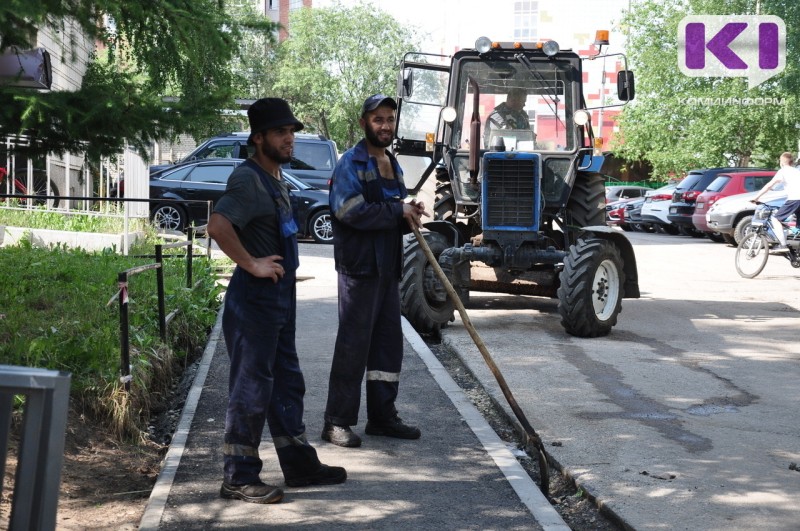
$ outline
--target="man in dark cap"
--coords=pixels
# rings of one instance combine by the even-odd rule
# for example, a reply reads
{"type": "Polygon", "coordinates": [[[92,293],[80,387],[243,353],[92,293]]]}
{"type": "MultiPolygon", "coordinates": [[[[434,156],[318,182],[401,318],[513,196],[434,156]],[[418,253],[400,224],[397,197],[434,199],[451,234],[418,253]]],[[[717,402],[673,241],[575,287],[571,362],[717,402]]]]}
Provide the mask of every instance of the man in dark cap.
{"type": "Polygon", "coordinates": [[[224,195],[217,202],[208,224],[208,233],[237,265],[226,292],[222,326],[230,361],[229,400],[226,416],[224,450],[224,479],[221,489],[221,497],[257,503],[277,503],[284,497],[282,489],[263,483],[259,477],[262,467],[258,452],[264,426],[268,424],[286,484],[291,487],[345,482],[346,470],[321,464],[315,450],[307,441],[303,416],[304,380],[295,346],[296,293],[295,273],[299,263],[295,224],[287,186],[281,175],[281,164],[291,160],[295,133],[304,127],[293,115],[286,101],[276,98],[263,98],[247,109],[251,132],[248,143],[255,146],[255,153],[231,173],[224,195]]]}
{"type": "Polygon", "coordinates": [[[409,439],[420,438],[420,429],[402,422],[395,407],[403,354],[399,291],[402,253],[402,235],[421,225],[420,217],[425,213],[424,204],[415,201],[403,202],[408,194],[402,178],[403,173],[395,158],[386,148],[390,146],[394,135],[397,104],[392,98],[377,93],[365,100],[359,123],[366,137],[341,157],[334,171],[329,198],[332,214],[335,265],[338,273],[339,324],[332,363],[322,439],[342,447],[359,447],[362,439],[349,427],[357,424],[362,380],[366,371],[367,434],[409,439]]]}

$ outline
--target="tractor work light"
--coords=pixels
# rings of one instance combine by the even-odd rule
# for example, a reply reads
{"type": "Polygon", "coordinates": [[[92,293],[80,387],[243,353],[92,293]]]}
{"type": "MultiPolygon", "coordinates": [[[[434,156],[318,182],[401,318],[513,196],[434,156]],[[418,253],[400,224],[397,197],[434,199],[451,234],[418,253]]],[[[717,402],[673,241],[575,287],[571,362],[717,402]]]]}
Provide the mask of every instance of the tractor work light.
{"type": "Polygon", "coordinates": [[[547,57],[552,57],[556,55],[560,50],[559,44],[555,41],[550,40],[543,43],[542,50],[547,57]]]}
{"type": "Polygon", "coordinates": [[[488,37],[482,36],[477,39],[475,43],[475,50],[482,54],[489,52],[492,47],[492,41],[488,37]]]}

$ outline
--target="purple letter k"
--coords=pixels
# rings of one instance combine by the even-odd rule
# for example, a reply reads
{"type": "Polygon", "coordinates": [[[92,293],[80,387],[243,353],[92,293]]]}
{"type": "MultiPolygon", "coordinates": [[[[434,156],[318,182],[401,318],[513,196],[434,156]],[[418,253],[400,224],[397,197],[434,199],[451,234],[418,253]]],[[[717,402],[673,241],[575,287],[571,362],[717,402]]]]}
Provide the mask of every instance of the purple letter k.
{"type": "Polygon", "coordinates": [[[705,47],[728,69],[747,69],[747,64],[729,48],[729,44],[747,28],[747,23],[740,23],[727,23],[706,45],[705,40],[705,25],[701,23],[691,23],[686,25],[686,67],[692,69],[700,69],[705,68],[705,47]]]}

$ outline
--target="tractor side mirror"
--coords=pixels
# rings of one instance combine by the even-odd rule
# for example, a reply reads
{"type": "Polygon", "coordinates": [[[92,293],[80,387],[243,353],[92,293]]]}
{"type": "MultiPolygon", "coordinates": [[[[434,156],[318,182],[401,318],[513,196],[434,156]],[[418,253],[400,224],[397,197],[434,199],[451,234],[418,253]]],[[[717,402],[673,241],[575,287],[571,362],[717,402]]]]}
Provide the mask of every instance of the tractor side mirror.
{"type": "Polygon", "coordinates": [[[413,93],[413,69],[408,68],[403,71],[402,89],[402,93],[403,97],[410,97],[413,93]]]}
{"type": "Polygon", "coordinates": [[[634,73],[629,70],[622,70],[617,73],[617,92],[619,100],[624,101],[629,101],[634,99],[635,93],[634,73]]]}

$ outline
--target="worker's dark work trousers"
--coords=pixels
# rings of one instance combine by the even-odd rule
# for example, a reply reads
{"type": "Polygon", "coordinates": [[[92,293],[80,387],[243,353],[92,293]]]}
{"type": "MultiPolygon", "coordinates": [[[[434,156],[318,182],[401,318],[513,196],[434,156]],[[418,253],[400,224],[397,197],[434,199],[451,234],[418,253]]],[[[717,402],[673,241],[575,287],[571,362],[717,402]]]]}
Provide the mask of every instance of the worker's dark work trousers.
{"type": "Polygon", "coordinates": [[[367,417],[370,421],[381,422],[396,416],[395,402],[398,392],[403,350],[398,279],[393,275],[374,277],[354,277],[339,273],[338,280],[339,325],[333,356],[325,418],[327,422],[342,426],[357,425],[362,381],[366,368],[367,374],[366,393],[367,417]]]}
{"type": "Polygon", "coordinates": [[[302,476],[316,471],[320,465],[316,452],[306,440],[303,418],[304,379],[299,364],[295,346],[296,288],[294,271],[287,271],[284,277],[276,283],[269,279],[258,279],[237,267],[231,279],[226,295],[222,326],[230,360],[229,401],[226,417],[224,456],[224,479],[229,484],[240,485],[258,482],[262,464],[258,451],[266,419],[275,446],[280,465],[285,477],[302,476]]]}

